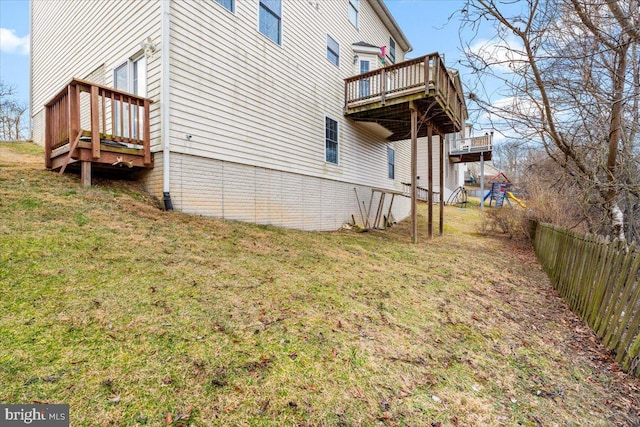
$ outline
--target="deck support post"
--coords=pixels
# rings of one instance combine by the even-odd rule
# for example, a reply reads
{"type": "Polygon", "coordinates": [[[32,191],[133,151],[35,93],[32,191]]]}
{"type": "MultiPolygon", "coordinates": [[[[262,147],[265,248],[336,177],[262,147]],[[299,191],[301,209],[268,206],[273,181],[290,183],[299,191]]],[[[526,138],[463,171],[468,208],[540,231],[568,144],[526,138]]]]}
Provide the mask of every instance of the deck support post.
{"type": "Polygon", "coordinates": [[[444,198],[445,194],[444,193],[445,186],[444,181],[444,163],[445,159],[444,154],[444,135],[441,133],[439,133],[439,161],[440,165],[439,170],[439,188],[440,192],[439,197],[439,235],[443,237],[443,230],[444,198]]]}
{"type": "Polygon", "coordinates": [[[431,123],[427,124],[428,162],[428,237],[430,240],[433,236],[433,127],[431,123]]]}
{"type": "Polygon", "coordinates": [[[91,133],[91,137],[92,155],[93,159],[100,159],[100,142],[99,109],[99,88],[92,85],[90,89],[90,97],[91,133]]]}
{"type": "Polygon", "coordinates": [[[91,162],[89,161],[81,161],[81,180],[82,186],[83,188],[87,188],[91,186],[91,162]]]}
{"type": "Polygon", "coordinates": [[[480,199],[481,197],[480,206],[481,211],[484,210],[484,152],[480,152],[480,188],[481,192],[480,199]]]}
{"type": "Polygon", "coordinates": [[[53,141],[51,128],[53,127],[52,119],[52,115],[50,111],[50,107],[47,106],[44,110],[45,114],[45,130],[44,134],[45,144],[45,166],[48,170],[52,168],[52,162],[51,158],[53,141]]]}
{"type": "Polygon", "coordinates": [[[411,232],[412,240],[414,244],[418,242],[417,211],[417,116],[418,112],[412,100],[409,105],[411,116],[411,232]]]}

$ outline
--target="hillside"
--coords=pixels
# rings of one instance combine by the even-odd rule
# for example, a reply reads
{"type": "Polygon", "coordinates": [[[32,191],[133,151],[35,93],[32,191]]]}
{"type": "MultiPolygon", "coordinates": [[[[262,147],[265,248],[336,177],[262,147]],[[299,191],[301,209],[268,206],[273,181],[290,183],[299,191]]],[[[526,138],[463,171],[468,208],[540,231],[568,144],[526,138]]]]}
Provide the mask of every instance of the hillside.
{"type": "MultiPolygon", "coordinates": [[[[570,311],[552,288],[529,247],[498,237],[484,237],[475,232],[481,219],[478,210],[445,209],[446,237],[411,245],[407,223],[384,232],[309,233],[160,211],[157,203],[134,182],[95,181],[91,189],[80,189],[78,177],[43,171],[41,150],[30,143],[0,145],[0,403],[52,402],[70,404],[73,426],[307,426],[384,426],[639,425],[639,382],[620,372],[596,342],[593,334],[570,311]]],[[[426,235],[426,215],[419,215],[422,236],[426,235]]]]}

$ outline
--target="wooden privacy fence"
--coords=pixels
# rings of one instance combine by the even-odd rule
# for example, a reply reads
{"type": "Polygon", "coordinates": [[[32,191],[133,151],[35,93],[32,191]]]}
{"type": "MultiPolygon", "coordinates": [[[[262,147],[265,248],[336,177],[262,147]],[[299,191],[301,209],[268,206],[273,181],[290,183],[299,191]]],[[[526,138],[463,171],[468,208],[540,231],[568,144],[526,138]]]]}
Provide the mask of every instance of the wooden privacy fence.
{"type": "Polygon", "coordinates": [[[633,243],[629,247],[623,242],[593,235],[585,235],[548,224],[540,224],[536,226],[533,244],[538,258],[555,287],[576,314],[589,324],[625,372],[640,377],[640,277],[639,273],[640,261],[640,252],[633,243]]]}

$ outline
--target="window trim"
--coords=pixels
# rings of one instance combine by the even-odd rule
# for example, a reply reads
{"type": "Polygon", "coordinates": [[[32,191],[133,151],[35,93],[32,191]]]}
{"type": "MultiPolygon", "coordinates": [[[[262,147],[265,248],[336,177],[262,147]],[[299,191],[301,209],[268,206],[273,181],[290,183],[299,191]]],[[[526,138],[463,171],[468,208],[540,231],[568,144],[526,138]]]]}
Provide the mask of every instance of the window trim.
{"type": "Polygon", "coordinates": [[[360,3],[359,5],[359,0],[348,0],[348,18],[352,25],[357,29],[359,29],[359,15],[360,9],[359,10],[360,3]],[[354,23],[351,19],[351,10],[355,11],[355,21],[354,23]]]}
{"type": "Polygon", "coordinates": [[[340,164],[340,152],[339,154],[340,148],[340,121],[331,116],[325,114],[324,117],[323,133],[324,147],[324,163],[327,164],[336,165],[336,166],[340,164]],[[336,138],[337,138],[335,142],[336,146],[336,162],[329,161],[327,158],[327,145],[328,139],[326,134],[327,132],[327,120],[330,120],[336,123],[336,138]]]}
{"type": "Polygon", "coordinates": [[[126,65],[127,77],[127,87],[124,89],[117,89],[119,90],[123,90],[129,93],[144,97],[147,97],[148,93],[148,60],[143,51],[139,51],[125,60],[116,63],[117,65],[113,66],[112,79],[113,77],[112,86],[116,90],[116,71],[126,65]],[[141,60],[145,60],[144,73],[144,80],[145,86],[143,94],[136,94],[134,91],[133,75],[134,71],[134,63],[141,60]]]}
{"type": "Polygon", "coordinates": [[[130,84],[131,93],[133,93],[139,96],[148,97],[148,58],[142,53],[130,58],[131,83],[130,84]],[[135,90],[134,79],[136,75],[135,70],[135,64],[141,60],[144,60],[144,75],[143,80],[144,86],[144,90],[142,94],[136,92],[135,90]]]}
{"type": "Polygon", "coordinates": [[[326,56],[327,60],[337,67],[339,68],[340,66],[340,49],[339,42],[333,38],[330,34],[326,33],[326,56]],[[339,51],[335,52],[331,49],[330,48],[329,44],[329,40],[333,41],[337,46],[338,50],[339,51]],[[332,59],[330,59],[329,54],[330,52],[336,56],[336,63],[335,61],[334,63],[332,59]]]}
{"type": "Polygon", "coordinates": [[[235,15],[236,13],[236,6],[237,0],[231,0],[231,9],[228,9],[225,5],[220,2],[223,0],[215,0],[213,1],[222,7],[222,8],[231,13],[235,15]]]}
{"type": "Polygon", "coordinates": [[[395,180],[395,151],[393,147],[389,146],[387,148],[387,154],[388,174],[388,178],[391,179],[395,180]]]}
{"type": "Polygon", "coordinates": [[[263,3],[263,0],[258,0],[257,17],[257,26],[258,32],[272,42],[281,47],[283,43],[283,0],[278,0],[280,5],[280,16],[276,15],[267,5],[266,3],[263,3]],[[261,21],[260,18],[260,13],[263,6],[267,13],[279,19],[279,26],[278,41],[273,40],[270,36],[262,32],[260,28],[261,21]]]}

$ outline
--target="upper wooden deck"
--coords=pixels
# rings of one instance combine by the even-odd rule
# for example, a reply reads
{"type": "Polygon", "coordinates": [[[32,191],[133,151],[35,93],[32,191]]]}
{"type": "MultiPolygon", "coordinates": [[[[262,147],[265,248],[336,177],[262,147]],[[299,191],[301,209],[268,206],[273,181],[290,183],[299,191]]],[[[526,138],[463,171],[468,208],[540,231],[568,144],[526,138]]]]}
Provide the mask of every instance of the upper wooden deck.
{"type": "Polygon", "coordinates": [[[153,168],[153,157],[150,150],[149,115],[151,100],[111,88],[74,78],[55,96],[45,106],[45,166],[50,169],[60,169],[61,174],[68,165],[76,163],[90,163],[105,168],[153,168]]]}
{"type": "Polygon", "coordinates": [[[455,140],[451,141],[449,149],[449,158],[453,163],[468,162],[476,162],[482,160],[489,161],[492,157],[492,145],[493,133],[489,134],[488,133],[482,136],[455,140]]]}
{"type": "MultiPolygon", "coordinates": [[[[411,134],[410,111],[409,107],[412,100],[421,117],[428,119],[437,131],[443,134],[459,132],[463,127],[466,117],[466,108],[462,91],[453,73],[447,69],[437,52],[345,79],[345,97],[344,114],[356,121],[376,122],[393,133],[387,139],[393,141],[409,139],[411,134]]],[[[427,126],[421,126],[418,132],[418,137],[427,136],[427,126]]]]}

